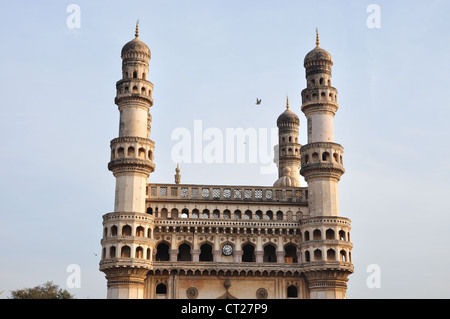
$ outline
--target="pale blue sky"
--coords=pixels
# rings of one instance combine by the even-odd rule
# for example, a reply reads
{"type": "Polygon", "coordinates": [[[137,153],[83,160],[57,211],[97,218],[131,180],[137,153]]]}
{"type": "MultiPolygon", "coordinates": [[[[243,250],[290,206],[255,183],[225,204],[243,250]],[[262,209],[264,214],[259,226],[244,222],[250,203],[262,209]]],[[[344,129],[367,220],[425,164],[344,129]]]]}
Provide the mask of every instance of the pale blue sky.
{"type": "MultiPolygon", "coordinates": [[[[450,67],[449,1],[412,2],[408,1],[175,1],[0,1],[0,33],[2,41],[0,53],[1,134],[0,179],[0,291],[6,291],[0,298],[7,298],[10,290],[37,285],[51,279],[65,289],[68,264],[78,264],[81,269],[81,288],[68,290],[79,298],[106,298],[106,280],[98,268],[102,215],[113,210],[114,178],[107,168],[110,140],[118,134],[118,111],[114,103],[115,83],[121,76],[120,50],[134,35],[135,21],[140,19],[140,37],[152,50],[149,78],[155,86],[151,139],[156,142],[155,157],[156,171],[150,177],[150,182],[172,182],[176,163],[171,162],[171,133],[177,128],[193,129],[194,120],[202,120],[203,128],[274,128],[277,116],[284,110],[286,93],[289,97],[291,109],[300,116],[300,144],[306,144],[305,118],[300,110],[300,92],[305,86],[303,58],[315,45],[315,28],[319,27],[321,46],[332,54],[334,62],[332,83],[338,90],[339,109],[335,118],[335,141],[344,146],[345,173],[339,184],[340,213],[352,220],[353,261],[356,269],[348,284],[348,298],[450,298],[449,206],[446,201],[450,193],[449,106],[448,91],[450,67]],[[368,29],[366,7],[373,2],[381,7],[381,29],[368,29]],[[72,2],[81,7],[81,29],[68,29],[66,8],[72,2]],[[375,263],[381,268],[381,288],[368,289],[366,267],[375,263]],[[264,99],[260,109],[254,105],[256,97],[264,99]]],[[[260,174],[260,164],[181,164],[182,183],[272,185],[276,178],[273,174],[260,174]]]]}

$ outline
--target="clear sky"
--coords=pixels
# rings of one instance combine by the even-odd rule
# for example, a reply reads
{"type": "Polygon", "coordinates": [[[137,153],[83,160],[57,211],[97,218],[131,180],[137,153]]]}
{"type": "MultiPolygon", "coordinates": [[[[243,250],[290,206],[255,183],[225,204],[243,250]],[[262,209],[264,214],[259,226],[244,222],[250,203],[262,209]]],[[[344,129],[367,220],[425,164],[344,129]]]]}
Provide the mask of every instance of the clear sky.
{"type": "MultiPolygon", "coordinates": [[[[120,49],[134,37],[135,21],[140,20],[140,37],[152,51],[149,79],[155,85],[151,139],[156,142],[155,155],[156,171],[149,177],[152,182],[173,183],[176,164],[170,154],[176,142],[170,135],[180,127],[194,132],[194,121],[201,121],[203,129],[252,128],[269,130],[276,127],[276,118],[284,109],[287,93],[291,108],[300,118],[300,144],[306,144],[306,121],[300,109],[300,93],[306,84],[302,58],[315,46],[315,27],[319,28],[321,46],[332,54],[334,63],[332,85],[338,89],[339,109],[335,118],[335,141],[345,147],[344,164],[346,171],[339,184],[340,214],[352,220],[353,261],[356,271],[349,277],[348,298],[450,298],[450,235],[450,208],[447,201],[450,193],[450,131],[449,78],[450,70],[449,1],[296,1],[292,0],[124,1],[1,1],[0,8],[0,96],[0,147],[0,286],[1,298],[8,298],[10,290],[38,285],[50,280],[64,288],[68,277],[67,266],[74,264],[81,270],[80,287],[67,289],[78,298],[106,298],[106,280],[98,268],[103,214],[113,211],[115,179],[107,169],[110,153],[109,142],[118,135],[118,111],[114,101],[116,81],[121,77],[120,49]],[[69,28],[67,8],[72,2],[81,8],[79,28],[69,28]],[[380,7],[380,28],[369,28],[367,21],[371,14],[367,9],[371,3],[380,7]],[[370,265],[378,265],[381,279],[379,288],[370,288],[367,283],[370,265]],[[262,106],[255,106],[256,97],[262,99],[262,106]]],[[[182,183],[207,184],[272,185],[277,175],[261,173],[261,163],[180,163],[182,183]]]]}

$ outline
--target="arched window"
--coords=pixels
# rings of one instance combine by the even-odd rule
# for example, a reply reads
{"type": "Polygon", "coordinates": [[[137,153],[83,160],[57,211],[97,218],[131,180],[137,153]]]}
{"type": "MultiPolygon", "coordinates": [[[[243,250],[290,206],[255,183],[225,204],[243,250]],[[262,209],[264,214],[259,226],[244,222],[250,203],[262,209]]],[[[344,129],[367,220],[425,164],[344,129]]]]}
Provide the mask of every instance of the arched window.
{"type": "Polygon", "coordinates": [[[332,261],[336,260],[336,257],[335,250],[330,248],[330,249],[327,250],[327,259],[328,261],[332,261]]]}
{"type": "Polygon", "coordinates": [[[256,220],[262,220],[262,216],[263,214],[261,210],[257,210],[254,217],[255,217],[256,220]]]}
{"type": "Polygon", "coordinates": [[[317,154],[316,152],[312,154],[312,160],[313,162],[317,162],[319,157],[318,154],[318,152],[317,154]]]}
{"type": "Polygon", "coordinates": [[[276,249],[273,245],[269,244],[264,247],[263,263],[264,262],[275,262],[277,261],[276,256],[276,249]]]}
{"type": "Polygon", "coordinates": [[[310,262],[310,253],[311,252],[307,251],[305,253],[305,260],[306,262],[310,262]]]}
{"type": "Polygon", "coordinates": [[[239,210],[235,210],[234,215],[234,219],[241,219],[241,211],[239,210]]]}
{"type": "Polygon", "coordinates": [[[266,220],[273,220],[273,212],[270,210],[266,212],[266,220]]]}
{"type": "Polygon", "coordinates": [[[333,154],[334,161],[338,163],[339,161],[338,154],[336,153],[333,154]]]}
{"type": "Polygon", "coordinates": [[[322,155],[322,161],[329,161],[330,159],[330,154],[328,152],[324,152],[322,155]]]}
{"type": "Polygon", "coordinates": [[[137,86],[133,86],[132,91],[132,93],[138,93],[138,91],[137,86]]]}
{"type": "Polygon", "coordinates": [[[179,246],[178,251],[177,260],[180,261],[191,261],[192,259],[192,258],[190,250],[191,247],[188,244],[184,243],[179,246]]]}
{"type": "Polygon", "coordinates": [[[145,158],[145,153],[146,153],[144,148],[139,148],[138,152],[138,156],[142,158],[145,158]]]}
{"type": "Polygon", "coordinates": [[[122,236],[130,236],[132,235],[132,231],[131,226],[127,225],[125,225],[124,227],[123,225],[122,232],[122,236]]]}
{"type": "Polygon", "coordinates": [[[314,230],[313,235],[313,240],[320,240],[321,238],[321,231],[319,229],[315,229],[317,230],[314,230]]]}
{"type": "Polygon", "coordinates": [[[199,213],[198,209],[194,209],[192,212],[192,218],[198,218],[199,217],[199,213]]]}
{"type": "Polygon", "coordinates": [[[134,147],[129,147],[128,150],[127,155],[129,156],[133,156],[135,155],[135,151],[134,147]]]}
{"type": "Polygon", "coordinates": [[[117,226],[113,225],[111,228],[111,236],[117,236],[117,232],[118,230],[117,226]]]}
{"type": "Polygon", "coordinates": [[[204,209],[202,214],[202,218],[207,219],[209,218],[210,214],[209,210],[208,209],[204,209]]]}
{"type": "Polygon", "coordinates": [[[297,250],[295,245],[293,244],[287,244],[285,247],[285,263],[296,263],[298,262],[297,257],[297,250]]]}
{"type": "Polygon", "coordinates": [[[242,262],[255,262],[254,246],[248,243],[242,247],[243,252],[242,257],[242,262]]]}
{"type": "Polygon", "coordinates": [[[140,237],[144,237],[144,228],[141,226],[140,226],[136,228],[136,236],[140,237]]]}
{"type": "Polygon", "coordinates": [[[345,240],[345,233],[342,229],[340,232],[339,230],[339,239],[343,241],[345,240]]]}
{"type": "Polygon", "coordinates": [[[220,216],[220,211],[217,209],[216,208],[213,212],[213,217],[214,219],[218,219],[220,216]]]}
{"type": "Polygon", "coordinates": [[[136,248],[135,258],[137,258],[142,259],[143,257],[143,248],[139,246],[139,247],[136,248]]]}
{"type": "Polygon", "coordinates": [[[175,208],[171,210],[171,217],[174,218],[178,218],[178,210],[175,208]]]}
{"type": "Polygon", "coordinates": [[[157,217],[158,217],[166,219],[168,216],[168,212],[166,208],[162,208],[157,217]]]}
{"type": "Polygon", "coordinates": [[[310,240],[309,231],[305,231],[304,235],[305,239],[305,241],[309,241],[310,240]]]}
{"type": "Polygon", "coordinates": [[[304,163],[307,164],[309,163],[309,157],[310,156],[306,155],[304,157],[304,163]]]}
{"type": "Polygon", "coordinates": [[[340,259],[342,262],[346,262],[347,260],[347,258],[345,250],[341,250],[340,253],[340,259]]]}
{"type": "Polygon", "coordinates": [[[161,283],[156,286],[156,294],[159,295],[166,295],[167,293],[167,286],[165,284],[161,283]]]}
{"type": "Polygon", "coordinates": [[[124,156],[124,149],[123,147],[119,147],[117,153],[117,155],[119,158],[124,156]]]}
{"type": "Polygon", "coordinates": [[[146,211],[147,213],[148,214],[153,215],[153,209],[150,207],[148,207],[146,211]]]}
{"type": "Polygon", "coordinates": [[[137,78],[137,71],[134,71],[133,74],[133,78],[137,78]]]}
{"type": "Polygon", "coordinates": [[[321,259],[322,261],[322,251],[320,249],[316,249],[315,251],[314,249],[314,260],[320,261],[321,259]]]}
{"type": "Polygon", "coordinates": [[[156,248],[156,253],[155,260],[158,261],[169,261],[169,246],[167,243],[161,242],[163,243],[158,244],[156,248]]]}
{"type": "Polygon", "coordinates": [[[246,210],[244,215],[244,219],[248,220],[252,218],[252,212],[250,210],[246,210]]]}
{"type": "Polygon", "coordinates": [[[131,256],[131,250],[129,246],[123,246],[121,249],[121,258],[130,258],[131,256]]]}
{"type": "Polygon", "coordinates": [[[150,248],[147,248],[146,253],[146,259],[149,260],[150,260],[151,255],[151,251],[150,248]]]}
{"type": "Polygon", "coordinates": [[[279,220],[283,220],[283,212],[281,211],[277,211],[276,215],[276,219],[279,220]]]}
{"type": "Polygon", "coordinates": [[[320,78],[319,83],[321,86],[323,84],[324,80],[323,78],[320,78]]]}
{"type": "Polygon", "coordinates": [[[209,244],[205,243],[201,245],[200,250],[199,261],[213,261],[212,246],[209,244]]]}
{"type": "Polygon", "coordinates": [[[145,81],[146,77],[146,73],[142,73],[142,79],[144,79],[145,81]]]}
{"type": "Polygon", "coordinates": [[[148,153],[148,158],[149,160],[153,160],[153,155],[151,150],[149,150],[148,153]]]}
{"type": "Polygon", "coordinates": [[[335,234],[334,230],[330,229],[329,228],[326,232],[326,239],[335,239],[335,234]]]}
{"type": "Polygon", "coordinates": [[[116,248],[115,246],[111,246],[110,249],[109,258],[116,258],[116,248]]]}
{"type": "Polygon", "coordinates": [[[144,87],[142,87],[141,90],[141,94],[145,95],[146,93],[146,91],[144,87]]]}
{"type": "Polygon", "coordinates": [[[290,298],[298,298],[298,290],[296,286],[292,285],[290,285],[289,287],[288,285],[287,292],[287,297],[290,298]]]}
{"type": "Polygon", "coordinates": [[[184,208],[182,211],[181,218],[188,218],[189,213],[188,209],[184,208]]]}
{"type": "Polygon", "coordinates": [[[227,208],[223,213],[223,218],[226,219],[231,219],[231,213],[227,208]]]}

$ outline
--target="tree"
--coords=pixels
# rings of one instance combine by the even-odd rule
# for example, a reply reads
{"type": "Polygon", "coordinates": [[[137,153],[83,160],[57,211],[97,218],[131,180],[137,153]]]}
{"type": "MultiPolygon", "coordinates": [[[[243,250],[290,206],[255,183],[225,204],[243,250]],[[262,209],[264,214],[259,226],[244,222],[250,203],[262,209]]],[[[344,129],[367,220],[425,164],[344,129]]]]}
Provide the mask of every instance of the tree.
{"type": "Polygon", "coordinates": [[[58,285],[52,284],[54,283],[50,281],[48,281],[42,285],[31,288],[20,289],[11,291],[11,295],[12,295],[11,299],[72,299],[75,297],[66,290],[61,289],[58,285]]]}

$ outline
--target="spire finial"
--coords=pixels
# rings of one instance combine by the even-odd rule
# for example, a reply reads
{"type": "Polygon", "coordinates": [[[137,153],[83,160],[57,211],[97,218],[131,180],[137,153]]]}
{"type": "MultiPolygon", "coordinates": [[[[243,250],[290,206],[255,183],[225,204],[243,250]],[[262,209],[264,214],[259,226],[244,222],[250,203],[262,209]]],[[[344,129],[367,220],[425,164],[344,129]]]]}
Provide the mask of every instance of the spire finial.
{"type": "Polygon", "coordinates": [[[289,109],[289,100],[287,95],[286,102],[286,108],[289,109]]]}
{"type": "Polygon", "coordinates": [[[316,26],[316,46],[319,46],[319,36],[318,29],[316,26]]]}
{"type": "Polygon", "coordinates": [[[136,25],[135,33],[135,37],[138,38],[139,34],[138,28],[139,20],[137,20],[136,25]]]}

